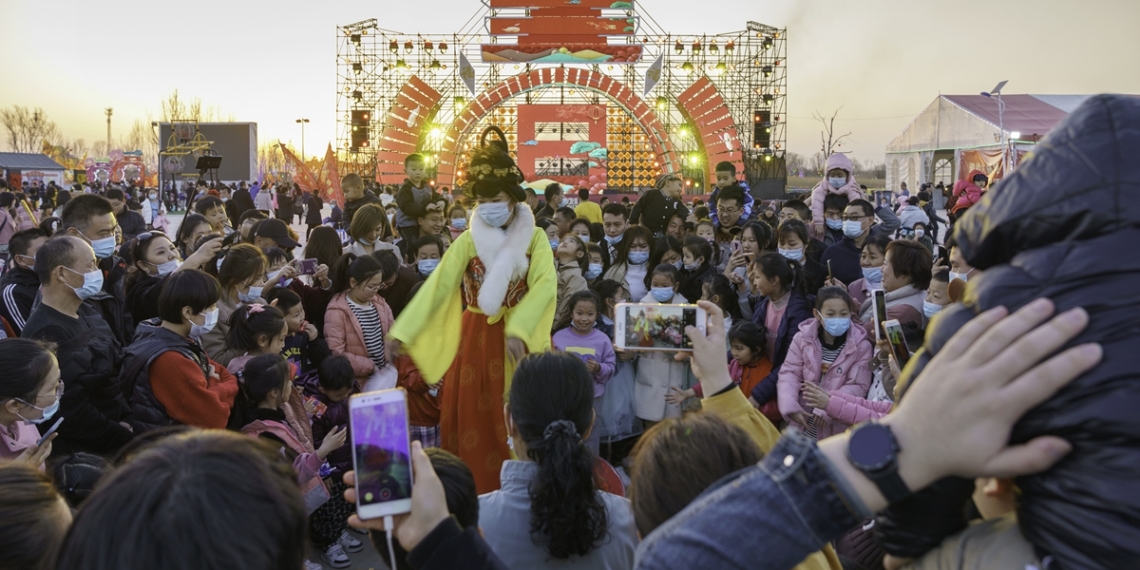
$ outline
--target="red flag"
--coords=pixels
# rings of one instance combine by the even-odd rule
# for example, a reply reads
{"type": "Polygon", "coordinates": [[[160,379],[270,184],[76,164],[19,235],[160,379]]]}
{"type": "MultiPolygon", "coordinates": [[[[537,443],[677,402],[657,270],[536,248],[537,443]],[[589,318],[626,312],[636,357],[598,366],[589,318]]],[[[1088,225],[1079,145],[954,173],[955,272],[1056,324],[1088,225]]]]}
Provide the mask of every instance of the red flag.
{"type": "Polygon", "coordinates": [[[344,199],[341,184],[341,179],[336,156],[330,144],[329,144],[324,161],[323,172],[326,184],[326,189],[325,196],[332,201],[344,208],[344,199]]]}
{"type": "Polygon", "coordinates": [[[315,192],[320,192],[320,186],[317,176],[293,153],[292,153],[285,145],[278,143],[287,162],[293,166],[295,171],[293,175],[294,182],[298,184],[302,191],[315,192]]]}

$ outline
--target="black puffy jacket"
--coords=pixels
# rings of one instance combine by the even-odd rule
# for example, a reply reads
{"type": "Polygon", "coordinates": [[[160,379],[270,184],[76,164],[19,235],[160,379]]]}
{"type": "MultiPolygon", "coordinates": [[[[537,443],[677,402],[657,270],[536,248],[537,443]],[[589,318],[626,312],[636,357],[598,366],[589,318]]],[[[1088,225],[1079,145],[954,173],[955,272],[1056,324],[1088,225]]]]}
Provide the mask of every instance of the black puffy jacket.
{"type": "MultiPolygon", "coordinates": [[[[933,319],[924,346],[899,383],[908,384],[960,327],[980,312],[1002,305],[1013,311],[1041,296],[1054,300],[1058,312],[1083,306],[1092,318],[1087,329],[1064,348],[1092,341],[1104,347],[1103,361],[1016,423],[1009,440],[1016,445],[1045,434],[1061,436],[1074,444],[1073,452],[1047,472],[1016,479],[1020,492],[1018,514],[1022,532],[1042,556],[1051,555],[1058,564],[1050,567],[1092,569],[1140,568],[1140,367],[1137,360],[1140,344],[1140,172],[1140,98],[1104,95],[1090,98],[1037,145],[1030,158],[959,219],[954,235],[966,261],[985,272],[968,283],[963,305],[954,306],[933,319]]],[[[949,477],[881,514],[878,530],[888,552],[913,556],[938,544],[943,537],[965,524],[961,513],[973,490],[972,482],[949,477]]]]}

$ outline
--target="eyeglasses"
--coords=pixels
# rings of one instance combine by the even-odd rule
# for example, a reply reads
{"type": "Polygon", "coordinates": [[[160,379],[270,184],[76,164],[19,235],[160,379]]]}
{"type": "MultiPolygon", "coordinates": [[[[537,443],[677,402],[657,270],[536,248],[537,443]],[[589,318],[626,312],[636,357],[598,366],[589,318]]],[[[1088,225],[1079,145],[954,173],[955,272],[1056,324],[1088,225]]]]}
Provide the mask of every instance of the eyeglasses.
{"type": "MultiPolygon", "coordinates": [[[[64,383],[61,379],[58,384],[55,395],[55,401],[59,401],[61,399],[64,392],[64,383]]],[[[43,411],[47,407],[39,407],[32,403],[26,401],[20,398],[13,398],[16,400],[38,410],[43,411]]],[[[40,400],[38,395],[37,395],[36,401],[40,400]]]]}
{"type": "Polygon", "coordinates": [[[727,214],[734,214],[743,210],[740,208],[726,208],[718,205],[717,210],[718,213],[727,214]]]}

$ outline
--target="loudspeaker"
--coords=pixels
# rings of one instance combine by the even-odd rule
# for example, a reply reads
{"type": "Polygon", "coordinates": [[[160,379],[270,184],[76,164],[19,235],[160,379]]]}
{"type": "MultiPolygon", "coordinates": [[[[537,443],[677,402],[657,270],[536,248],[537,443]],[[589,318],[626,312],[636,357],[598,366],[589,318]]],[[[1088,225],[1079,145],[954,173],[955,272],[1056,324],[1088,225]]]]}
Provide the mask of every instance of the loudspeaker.
{"type": "Polygon", "coordinates": [[[754,112],[754,125],[753,148],[760,149],[766,149],[770,147],[771,131],[771,112],[759,110],[754,112]]]}
{"type": "Polygon", "coordinates": [[[219,168],[222,160],[222,156],[202,156],[197,159],[196,168],[198,171],[213,170],[219,168]]]}

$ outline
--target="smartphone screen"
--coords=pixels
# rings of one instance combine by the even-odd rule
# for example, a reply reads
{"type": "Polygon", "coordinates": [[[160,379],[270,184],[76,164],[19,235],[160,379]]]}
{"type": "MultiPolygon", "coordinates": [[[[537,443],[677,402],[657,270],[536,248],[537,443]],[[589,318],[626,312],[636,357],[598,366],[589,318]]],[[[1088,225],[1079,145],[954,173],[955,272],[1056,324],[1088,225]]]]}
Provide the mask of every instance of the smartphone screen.
{"type": "Polygon", "coordinates": [[[874,291],[875,319],[875,324],[876,340],[881,340],[883,337],[882,325],[887,319],[887,311],[885,297],[885,291],[881,289],[874,291]]]}
{"type": "Polygon", "coordinates": [[[358,508],[363,519],[409,511],[412,484],[406,399],[402,390],[385,391],[358,395],[350,405],[351,428],[358,508]],[[406,508],[401,509],[396,505],[396,501],[406,501],[406,508]]]}
{"type": "Polygon", "coordinates": [[[647,349],[692,350],[692,342],[685,334],[685,326],[697,326],[697,318],[698,308],[694,306],[676,305],[631,304],[618,306],[624,312],[625,332],[625,349],[647,349]]]}
{"type": "Polygon", "coordinates": [[[884,327],[888,341],[901,369],[908,362],[910,357],[910,351],[904,336],[902,327],[898,320],[889,320],[884,323],[884,327]]]}

